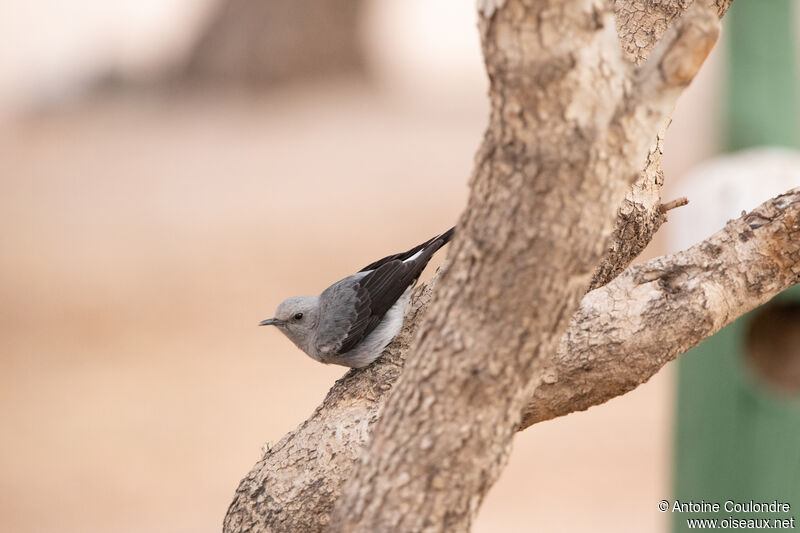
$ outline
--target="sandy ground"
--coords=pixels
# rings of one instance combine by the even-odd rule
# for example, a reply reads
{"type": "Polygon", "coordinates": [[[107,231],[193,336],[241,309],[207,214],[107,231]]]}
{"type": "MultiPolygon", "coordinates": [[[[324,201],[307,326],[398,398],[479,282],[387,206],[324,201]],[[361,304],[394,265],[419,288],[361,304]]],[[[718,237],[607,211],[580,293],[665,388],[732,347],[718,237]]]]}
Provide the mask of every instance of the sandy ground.
{"type": "MultiPolygon", "coordinates": [[[[441,114],[397,104],[363,87],[337,84],[313,90],[275,92],[255,99],[232,95],[175,95],[165,100],[113,97],[3,125],[0,135],[0,529],[20,533],[217,532],[236,484],[258,457],[262,443],[277,440],[311,413],[342,369],[320,365],[302,355],[274,330],[255,327],[284,296],[315,292],[383,254],[396,252],[451,226],[465,202],[473,154],[481,136],[486,110],[441,114]]],[[[603,406],[529,429],[517,438],[508,469],[488,497],[475,525],[475,532],[574,531],[664,531],[667,523],[655,504],[668,496],[669,433],[672,385],[667,371],[636,391],[603,406]]]]}

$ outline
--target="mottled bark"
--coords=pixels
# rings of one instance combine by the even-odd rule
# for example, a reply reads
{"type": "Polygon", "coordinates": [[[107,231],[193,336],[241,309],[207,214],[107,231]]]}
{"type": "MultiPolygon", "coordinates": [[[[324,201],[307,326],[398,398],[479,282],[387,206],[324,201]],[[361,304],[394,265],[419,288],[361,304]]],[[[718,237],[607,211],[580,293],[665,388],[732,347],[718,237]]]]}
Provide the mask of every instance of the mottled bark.
{"type": "MultiPolygon", "coordinates": [[[[481,38],[491,83],[492,114],[471,182],[472,194],[426,319],[408,320],[407,328],[421,327],[411,348],[409,331],[394,344],[391,354],[365,371],[348,373],[309,420],[268,451],[240,486],[226,518],[225,531],[318,531],[465,530],[505,462],[514,432],[529,423],[601,402],[645,380],[674,354],[664,354],[654,345],[640,353],[643,361],[650,352],[659,364],[642,364],[634,375],[600,380],[596,389],[581,371],[595,379],[606,377],[591,369],[605,364],[622,373],[627,352],[612,352],[621,341],[611,335],[607,358],[590,358],[602,340],[600,318],[617,311],[620,323],[605,323],[610,335],[633,323],[624,313],[626,293],[612,292],[611,287],[626,289],[627,272],[607,287],[590,292],[577,307],[593,276],[596,287],[608,282],[638,254],[663,220],[660,199],[660,140],[676,97],[694,76],[715,41],[723,5],[714,14],[700,4],[680,18],[689,3],[676,0],[654,3],[617,0],[618,29],[604,1],[479,1],[481,38]],[[600,328],[582,337],[573,318],[568,334],[592,344],[574,348],[575,359],[563,355],[563,335],[576,311],[590,314],[586,327],[600,328]],[[585,301],[602,293],[608,297],[587,310],[585,301]],[[597,275],[603,258],[609,268],[597,275]],[[410,357],[401,372],[402,356],[410,357]]],[[[697,302],[681,299],[677,278],[690,280],[702,272],[695,267],[678,276],[666,257],[661,278],[655,265],[635,293],[667,300],[676,312],[697,302]],[[648,290],[655,286],[676,287],[677,292],[648,290]]],[[[693,321],[671,332],[684,337],[687,347],[779,289],[772,286],[726,310],[708,306],[712,326],[701,330],[693,321]]],[[[651,316],[650,332],[655,340],[665,320],[651,316]]],[[[629,307],[634,314],[648,303],[636,300],[629,307]]],[[[797,205],[782,208],[797,220],[797,205]]],[[[688,299],[703,295],[689,291],[688,299]]]]}
{"type": "MultiPolygon", "coordinates": [[[[661,165],[664,131],[657,136],[654,144],[649,153],[645,167],[632,187],[628,192],[619,208],[611,243],[600,263],[596,268],[589,288],[593,289],[608,283],[630,264],[647,246],[657,231],[666,220],[665,210],[661,209],[661,191],[664,181],[661,165]]],[[[662,128],[666,129],[666,123],[662,128]]]]}
{"type": "Polygon", "coordinates": [[[330,531],[465,531],[506,462],[523,409],[548,357],[552,357],[609,242],[618,207],[645,163],[653,135],[666,120],[680,91],[691,81],[717,39],[718,18],[697,3],[667,31],[642,67],[635,68],[622,56],[611,10],[606,2],[581,0],[544,0],[529,3],[507,0],[501,7],[483,11],[478,22],[490,85],[491,116],[471,181],[471,194],[435,293],[403,371],[390,394],[364,451],[343,487],[332,518],[330,531]]]}
{"type": "MultiPolygon", "coordinates": [[[[668,117],[661,126],[639,177],[620,206],[612,241],[603,259],[595,270],[590,287],[594,289],[610,281],[625,268],[642,252],[666,219],[665,210],[661,209],[661,190],[664,183],[664,177],[661,163],[663,152],[663,142],[670,119],[668,117]]],[[[628,0],[615,0],[614,4],[617,29],[621,45],[628,60],[639,66],[645,61],[653,48],[676,19],[692,4],[691,0],[683,0],[659,2],[640,2],[628,0]]],[[[711,4],[721,18],[730,4],[731,0],[718,0],[711,4]]]]}
{"type": "Polygon", "coordinates": [[[608,284],[587,294],[576,313],[555,357],[549,364],[525,411],[521,427],[590,407],[622,394],[645,382],[665,364],[711,335],[738,317],[800,281],[800,187],[763,204],[745,216],[729,222],[725,228],[701,243],[684,251],[630,267],[608,284]]]}

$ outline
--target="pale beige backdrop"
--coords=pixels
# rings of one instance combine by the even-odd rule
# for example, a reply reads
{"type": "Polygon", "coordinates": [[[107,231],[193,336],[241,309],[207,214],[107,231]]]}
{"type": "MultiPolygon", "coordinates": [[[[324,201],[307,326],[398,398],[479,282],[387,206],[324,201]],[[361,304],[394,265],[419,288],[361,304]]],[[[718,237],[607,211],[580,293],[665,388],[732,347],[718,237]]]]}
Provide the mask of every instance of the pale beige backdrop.
{"type": "MultiPolygon", "coordinates": [[[[18,28],[17,52],[0,55],[3,119],[0,135],[0,530],[24,533],[217,532],[236,485],[258,457],[262,443],[276,440],[310,414],[343,369],[313,363],[274,330],[255,327],[284,296],[314,292],[381,256],[413,245],[454,224],[467,197],[467,181],[487,113],[471,3],[448,1],[427,18],[424,2],[375,1],[364,19],[373,84],[345,80],[275,89],[245,97],[239,92],[173,93],[167,99],[135,92],[76,98],[87,54],[118,38],[135,43],[158,33],[174,54],[170,28],[191,28],[203,15],[176,1],[157,18],[143,15],[144,25],[83,39],[73,54],[62,45],[94,24],[69,31],[69,20],[47,25],[66,33],[54,43],[18,28]],[[33,56],[64,62],[50,75],[44,60],[24,65],[25,43],[35,43],[33,56]],[[444,43],[431,28],[430,16],[453,37],[444,43]],[[66,91],[70,99],[41,97],[66,91]],[[416,35],[412,47],[401,36],[416,35]]],[[[531,428],[519,436],[507,470],[484,504],[474,531],[664,531],[667,523],[655,504],[668,496],[672,385],[668,369],[639,390],[595,409],[531,428]]],[[[712,67],[682,101],[668,143],[668,180],[714,148],[707,117],[714,99],[714,71],[712,67]]],[[[85,12],[72,17],[110,17],[113,9],[92,12],[93,1],[83,0],[85,12]]],[[[24,4],[4,3],[5,16],[24,4]]],[[[99,52],[96,61],[115,63],[99,52]]]]}

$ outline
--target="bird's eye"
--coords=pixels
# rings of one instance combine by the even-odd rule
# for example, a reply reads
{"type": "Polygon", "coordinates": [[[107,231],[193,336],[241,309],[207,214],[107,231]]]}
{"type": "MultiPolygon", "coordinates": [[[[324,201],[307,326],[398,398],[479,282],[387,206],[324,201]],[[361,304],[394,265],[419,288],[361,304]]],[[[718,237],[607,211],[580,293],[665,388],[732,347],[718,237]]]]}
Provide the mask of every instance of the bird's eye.
{"type": "Polygon", "coordinates": [[[301,320],[303,317],[304,316],[302,312],[298,313],[296,313],[293,318],[296,320],[301,320]]]}

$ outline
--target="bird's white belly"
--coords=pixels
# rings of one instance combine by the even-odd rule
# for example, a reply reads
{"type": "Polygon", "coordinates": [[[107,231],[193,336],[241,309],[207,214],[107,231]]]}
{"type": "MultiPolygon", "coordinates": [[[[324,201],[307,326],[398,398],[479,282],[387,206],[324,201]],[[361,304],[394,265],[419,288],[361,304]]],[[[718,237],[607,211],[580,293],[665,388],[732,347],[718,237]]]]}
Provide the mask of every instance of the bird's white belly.
{"type": "Polygon", "coordinates": [[[383,319],[375,329],[360,343],[350,351],[340,356],[342,363],[355,368],[361,368],[368,365],[381,355],[384,349],[397,335],[402,328],[405,311],[414,287],[412,284],[387,312],[383,319]]]}

